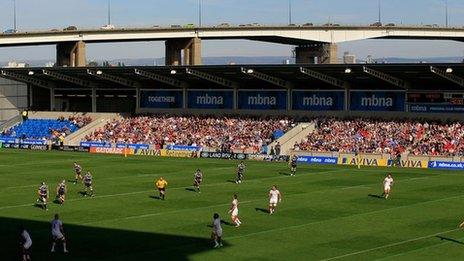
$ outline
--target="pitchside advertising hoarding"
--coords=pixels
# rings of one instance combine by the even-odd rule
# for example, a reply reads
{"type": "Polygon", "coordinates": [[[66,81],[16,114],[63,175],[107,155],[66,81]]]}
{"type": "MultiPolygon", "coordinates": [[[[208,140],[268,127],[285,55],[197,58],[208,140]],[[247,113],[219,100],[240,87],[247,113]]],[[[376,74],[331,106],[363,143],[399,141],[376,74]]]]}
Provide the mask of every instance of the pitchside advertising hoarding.
{"type": "Polygon", "coordinates": [[[320,111],[340,111],[344,110],[344,103],[345,93],[342,91],[304,91],[296,90],[292,92],[292,109],[295,110],[320,111]]]}
{"type": "Polygon", "coordinates": [[[179,109],[183,108],[183,90],[142,90],[140,93],[140,108],[168,108],[179,109]]]}
{"type": "Polygon", "coordinates": [[[238,91],[238,109],[247,110],[287,110],[287,91],[283,90],[252,90],[250,91],[238,91]]]}
{"type": "Polygon", "coordinates": [[[197,109],[234,109],[234,92],[231,90],[195,90],[193,91],[188,91],[188,108],[197,109]]]}
{"type": "Polygon", "coordinates": [[[405,104],[406,92],[381,91],[350,91],[350,111],[355,111],[405,111],[405,104]]]}

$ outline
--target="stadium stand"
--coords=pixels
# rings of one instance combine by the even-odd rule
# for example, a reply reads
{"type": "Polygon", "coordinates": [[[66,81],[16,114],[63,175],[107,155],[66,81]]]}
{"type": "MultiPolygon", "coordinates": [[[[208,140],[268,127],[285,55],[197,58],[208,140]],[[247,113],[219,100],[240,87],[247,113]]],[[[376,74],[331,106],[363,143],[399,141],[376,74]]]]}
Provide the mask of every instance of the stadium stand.
{"type": "Polygon", "coordinates": [[[165,145],[184,145],[199,146],[213,150],[228,151],[237,151],[260,152],[263,146],[266,146],[289,130],[293,125],[293,120],[287,117],[271,118],[235,117],[191,116],[181,116],[154,115],[150,116],[137,116],[129,118],[113,120],[97,130],[92,134],[85,137],[84,141],[141,144],[149,144],[159,148],[165,145]]]}
{"type": "Polygon", "coordinates": [[[457,122],[443,123],[422,121],[382,120],[376,120],[359,118],[340,120],[333,118],[320,118],[316,120],[316,130],[299,143],[295,143],[294,148],[297,151],[338,152],[353,152],[358,151],[364,153],[405,153],[413,155],[448,156],[464,156],[464,124],[457,122]]]}
{"type": "Polygon", "coordinates": [[[9,138],[31,139],[42,140],[52,140],[57,139],[60,137],[65,137],[76,131],[91,122],[93,120],[89,117],[83,117],[81,116],[77,117],[71,116],[67,119],[62,116],[57,119],[30,119],[26,120],[19,124],[9,129],[3,131],[0,137],[9,138]]]}

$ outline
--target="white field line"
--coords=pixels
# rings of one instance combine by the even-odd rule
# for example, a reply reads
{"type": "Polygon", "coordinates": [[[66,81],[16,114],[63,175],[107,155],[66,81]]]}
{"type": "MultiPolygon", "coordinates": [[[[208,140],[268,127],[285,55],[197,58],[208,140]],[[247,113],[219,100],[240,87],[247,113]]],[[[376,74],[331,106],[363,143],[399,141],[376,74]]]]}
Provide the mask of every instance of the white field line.
{"type": "Polygon", "coordinates": [[[459,228],[449,230],[436,233],[424,236],[414,238],[389,244],[360,251],[354,252],[347,254],[333,257],[325,259],[319,260],[322,261],[326,261],[339,259],[352,256],[366,253],[381,249],[388,248],[401,245],[408,243],[417,241],[429,238],[448,233],[453,232],[459,230],[459,228]]]}
{"type": "MultiPolygon", "coordinates": [[[[154,191],[154,188],[149,190],[138,191],[132,192],[122,193],[97,196],[84,198],[79,198],[67,200],[67,202],[71,202],[78,201],[94,199],[114,197],[141,194],[154,191]]],[[[290,177],[280,175],[282,176],[271,177],[258,179],[252,179],[245,182],[260,182],[264,180],[271,180],[276,179],[289,178],[290,177]]],[[[13,208],[24,207],[33,205],[35,205],[30,203],[28,204],[23,204],[7,206],[0,207],[0,210],[13,208]]],[[[231,182],[219,182],[221,183],[207,184],[201,186],[203,187],[213,187],[228,184],[231,182]]],[[[342,171],[340,170],[330,170],[332,171],[314,172],[311,174],[317,174],[337,172],[342,171]]],[[[177,187],[171,188],[168,190],[186,189],[186,185],[181,187],[177,187]]]]}

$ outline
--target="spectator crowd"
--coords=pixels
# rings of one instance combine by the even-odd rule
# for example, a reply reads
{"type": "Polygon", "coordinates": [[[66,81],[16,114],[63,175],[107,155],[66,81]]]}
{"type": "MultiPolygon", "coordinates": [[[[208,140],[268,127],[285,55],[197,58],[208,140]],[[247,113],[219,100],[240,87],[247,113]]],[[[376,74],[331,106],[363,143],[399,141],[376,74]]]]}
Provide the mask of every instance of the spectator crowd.
{"type": "Polygon", "coordinates": [[[85,141],[138,144],[151,144],[160,149],[165,145],[180,145],[199,146],[218,151],[238,151],[259,152],[263,146],[270,144],[274,139],[275,132],[285,132],[291,128],[293,121],[286,117],[275,118],[231,117],[195,116],[181,116],[153,115],[151,116],[138,116],[124,119],[114,120],[108,123],[103,127],[97,130],[92,134],[85,137],[85,141]]]}
{"type": "Polygon", "coordinates": [[[415,155],[464,156],[464,124],[459,122],[443,123],[420,121],[393,121],[364,119],[360,118],[341,120],[331,118],[316,119],[316,130],[312,133],[304,140],[294,146],[295,150],[326,152],[350,152],[373,153],[386,153],[390,154],[407,153],[415,155]]]}

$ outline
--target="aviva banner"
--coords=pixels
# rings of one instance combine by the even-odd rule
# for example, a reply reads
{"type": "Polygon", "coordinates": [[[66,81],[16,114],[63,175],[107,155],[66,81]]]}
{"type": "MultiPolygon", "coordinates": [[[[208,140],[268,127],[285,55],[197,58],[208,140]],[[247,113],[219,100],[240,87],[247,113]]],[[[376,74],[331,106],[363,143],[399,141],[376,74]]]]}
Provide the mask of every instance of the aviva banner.
{"type": "Polygon", "coordinates": [[[247,110],[287,110],[287,91],[259,90],[254,90],[252,91],[238,91],[238,109],[247,110]]]}
{"type": "Polygon", "coordinates": [[[338,160],[338,165],[351,165],[355,166],[359,165],[364,166],[369,166],[386,167],[387,165],[387,160],[385,159],[366,158],[364,157],[339,157],[338,160]]]}
{"type": "Polygon", "coordinates": [[[188,108],[197,109],[234,109],[234,95],[233,91],[229,90],[220,90],[216,91],[204,90],[197,90],[193,91],[188,91],[188,108]]]}
{"type": "Polygon", "coordinates": [[[428,168],[429,161],[413,160],[401,160],[400,162],[400,166],[396,166],[394,160],[388,160],[388,162],[387,162],[389,167],[395,167],[414,168],[428,168]]]}
{"type": "Polygon", "coordinates": [[[292,109],[295,110],[321,111],[340,111],[344,110],[344,103],[345,93],[342,91],[292,91],[292,109]]]}
{"type": "Polygon", "coordinates": [[[350,91],[350,111],[355,111],[405,111],[405,106],[406,92],[381,91],[350,91]]]}
{"type": "Polygon", "coordinates": [[[140,93],[140,107],[143,108],[183,108],[183,90],[142,90],[140,93]]]}

